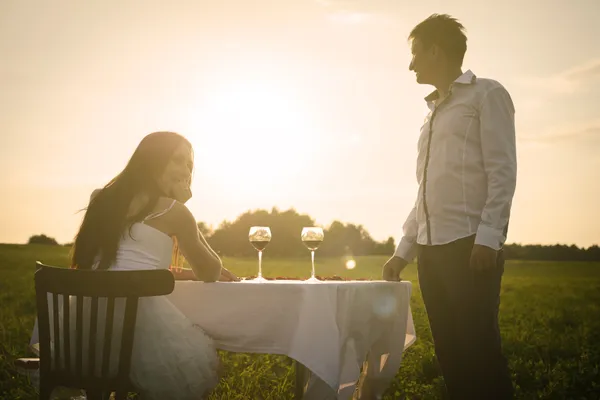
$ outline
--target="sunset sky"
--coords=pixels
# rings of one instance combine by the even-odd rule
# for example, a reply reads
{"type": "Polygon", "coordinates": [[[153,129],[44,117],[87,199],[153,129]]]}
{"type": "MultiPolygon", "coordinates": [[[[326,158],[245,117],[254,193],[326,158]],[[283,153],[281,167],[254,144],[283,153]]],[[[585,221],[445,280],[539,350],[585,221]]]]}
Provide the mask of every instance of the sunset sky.
{"type": "Polygon", "coordinates": [[[478,2],[462,0],[412,1],[388,0],[313,0],[97,1],[93,2],[5,0],[0,2],[0,187],[0,243],[25,243],[31,234],[45,233],[62,243],[72,241],[91,192],[120,172],[143,136],[155,130],[174,130],[189,138],[195,147],[196,163],[192,199],[188,204],[197,219],[217,226],[249,209],[294,208],[326,226],[334,219],[363,225],[375,239],[400,238],[402,225],[414,202],[417,188],[415,173],[417,138],[427,110],[423,97],[433,88],[418,85],[408,67],[411,52],[406,38],[413,26],[434,12],[452,14],[465,24],[469,41],[463,69],[500,81],[510,91],[516,107],[518,172],[508,243],[575,244],[586,247],[600,242],[600,0],[515,0],[478,2]]]}

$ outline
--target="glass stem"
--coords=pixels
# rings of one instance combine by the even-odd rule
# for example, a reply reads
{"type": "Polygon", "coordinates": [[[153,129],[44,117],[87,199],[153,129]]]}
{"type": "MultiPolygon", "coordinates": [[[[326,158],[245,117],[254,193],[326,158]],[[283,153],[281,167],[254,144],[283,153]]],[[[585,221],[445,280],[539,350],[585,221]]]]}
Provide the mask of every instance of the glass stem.
{"type": "Polygon", "coordinates": [[[258,278],[261,279],[262,279],[262,251],[259,251],[258,253],[259,265],[258,278]]]}
{"type": "Polygon", "coordinates": [[[315,279],[315,268],[314,257],[315,251],[313,250],[312,249],[311,253],[312,269],[311,278],[315,279]]]}

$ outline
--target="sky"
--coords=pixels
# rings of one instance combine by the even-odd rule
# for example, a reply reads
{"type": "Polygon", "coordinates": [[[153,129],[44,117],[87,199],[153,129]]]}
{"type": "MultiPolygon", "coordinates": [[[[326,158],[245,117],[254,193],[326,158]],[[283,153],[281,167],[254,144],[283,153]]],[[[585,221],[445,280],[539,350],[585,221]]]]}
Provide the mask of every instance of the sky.
{"type": "Polygon", "coordinates": [[[463,67],[482,77],[497,79],[509,90],[516,107],[518,178],[507,242],[526,244],[574,244],[585,247],[600,243],[600,112],[600,23],[600,3],[596,0],[508,0],[493,3],[458,0],[426,0],[411,2],[393,0],[284,0],[139,1],[105,0],[100,2],[4,0],[0,4],[0,186],[0,243],[25,243],[31,235],[44,233],[63,243],[73,240],[92,190],[102,186],[122,170],[141,138],[156,130],[173,130],[186,136],[194,145],[196,160],[192,199],[187,204],[198,220],[215,226],[250,209],[292,208],[310,215],[323,227],[335,220],[363,225],[375,239],[400,238],[402,225],[415,200],[417,185],[415,171],[419,129],[428,110],[423,99],[433,87],[418,85],[409,69],[410,49],[407,37],[413,26],[433,13],[450,13],[467,27],[468,49],[463,67]]]}

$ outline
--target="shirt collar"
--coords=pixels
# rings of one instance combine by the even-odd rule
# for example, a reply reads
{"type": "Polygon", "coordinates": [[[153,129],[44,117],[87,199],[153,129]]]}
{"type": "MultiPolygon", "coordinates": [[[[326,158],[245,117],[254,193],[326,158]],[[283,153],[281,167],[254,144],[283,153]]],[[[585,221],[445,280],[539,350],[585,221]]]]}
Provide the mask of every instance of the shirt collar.
{"type": "MultiPolygon", "coordinates": [[[[475,83],[477,78],[475,74],[471,70],[467,70],[454,81],[451,86],[457,83],[467,85],[475,83]]],[[[438,98],[439,94],[437,90],[435,90],[427,96],[426,95],[425,100],[428,104],[432,102],[438,98]]]]}

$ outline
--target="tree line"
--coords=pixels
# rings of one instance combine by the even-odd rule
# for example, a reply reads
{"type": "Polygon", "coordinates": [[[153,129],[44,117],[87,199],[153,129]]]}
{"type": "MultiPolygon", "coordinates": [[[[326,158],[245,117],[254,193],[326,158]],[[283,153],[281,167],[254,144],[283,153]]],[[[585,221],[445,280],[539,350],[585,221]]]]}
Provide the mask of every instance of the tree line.
{"type": "MultiPolygon", "coordinates": [[[[242,214],[233,222],[223,221],[216,230],[209,229],[204,223],[197,224],[209,243],[218,253],[228,256],[239,257],[256,256],[256,251],[249,242],[249,231],[251,226],[266,226],[270,228],[272,236],[271,241],[265,250],[270,256],[279,257],[295,257],[306,256],[308,250],[303,244],[300,237],[302,228],[316,226],[314,219],[305,214],[300,214],[293,209],[281,211],[274,207],[271,211],[263,210],[248,211],[242,214]]],[[[395,248],[394,239],[390,237],[386,241],[380,242],[375,241],[363,226],[350,223],[345,224],[339,221],[334,221],[327,227],[323,227],[324,233],[324,239],[318,250],[320,256],[351,256],[374,255],[389,255],[393,253],[395,248]]]]}
{"type": "MultiPolygon", "coordinates": [[[[222,256],[239,257],[250,257],[256,255],[256,251],[249,242],[248,233],[251,226],[269,226],[272,233],[271,241],[265,250],[272,257],[305,257],[308,251],[302,243],[300,237],[302,228],[316,225],[315,220],[306,214],[301,214],[292,208],[284,211],[274,208],[270,210],[250,210],[240,215],[233,221],[224,221],[215,229],[200,221],[198,226],[210,245],[222,256]]],[[[392,237],[380,242],[374,240],[362,225],[333,221],[329,226],[323,227],[325,235],[324,240],[318,250],[319,256],[349,256],[382,255],[391,256],[394,252],[396,244],[392,237]]],[[[504,246],[506,259],[516,260],[565,261],[600,261],[600,248],[596,245],[586,248],[580,248],[574,245],[532,245],[508,244],[504,246]]],[[[43,234],[31,236],[29,243],[57,245],[56,240],[43,234]]]]}

